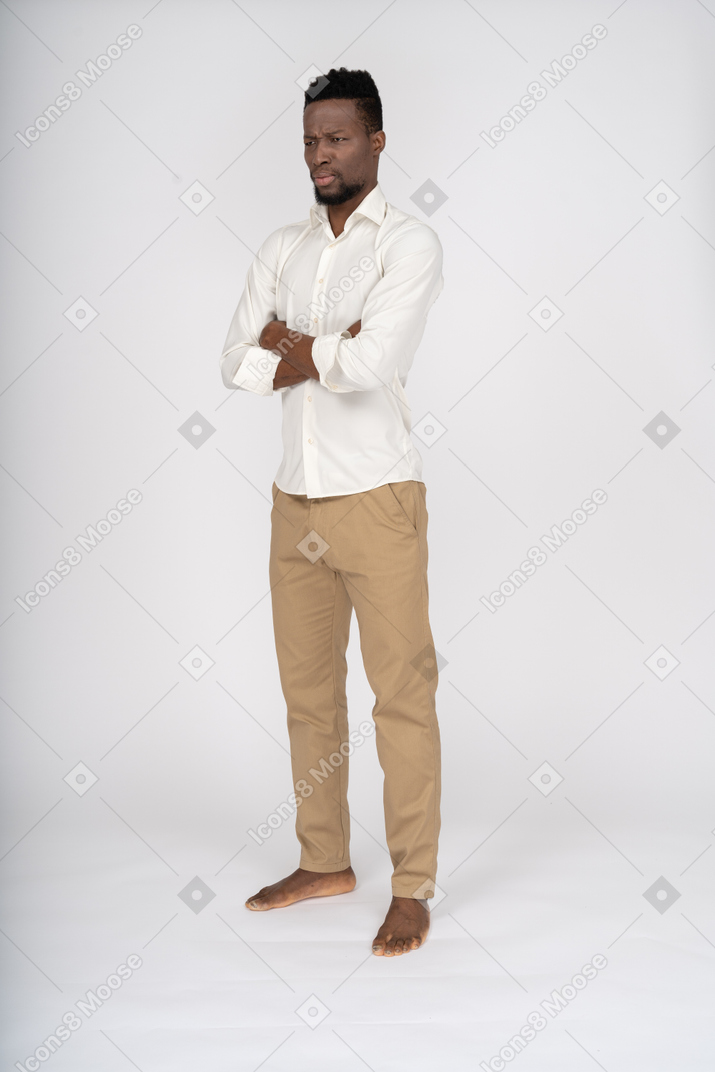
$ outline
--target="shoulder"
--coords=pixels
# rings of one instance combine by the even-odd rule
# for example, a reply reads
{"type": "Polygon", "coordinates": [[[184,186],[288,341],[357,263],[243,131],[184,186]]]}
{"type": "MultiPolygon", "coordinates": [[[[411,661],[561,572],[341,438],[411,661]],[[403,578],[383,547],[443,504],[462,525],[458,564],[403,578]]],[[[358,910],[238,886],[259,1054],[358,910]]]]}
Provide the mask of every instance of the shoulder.
{"type": "Polygon", "coordinates": [[[433,228],[423,221],[387,202],[385,218],[380,228],[382,232],[382,243],[385,255],[400,257],[411,254],[421,253],[441,259],[443,252],[439,236],[433,228]]]}
{"type": "Polygon", "coordinates": [[[311,227],[310,219],[300,221],[282,226],[271,232],[262,243],[259,250],[259,256],[266,260],[277,260],[282,249],[287,249],[311,227]]]}

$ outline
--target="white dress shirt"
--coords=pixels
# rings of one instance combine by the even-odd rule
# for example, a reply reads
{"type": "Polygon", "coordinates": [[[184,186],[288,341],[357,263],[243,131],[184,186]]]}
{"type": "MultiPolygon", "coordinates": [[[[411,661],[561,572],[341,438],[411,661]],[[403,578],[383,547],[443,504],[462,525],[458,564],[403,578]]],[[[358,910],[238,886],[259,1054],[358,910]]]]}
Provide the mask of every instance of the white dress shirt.
{"type": "Polygon", "coordinates": [[[387,203],[378,183],[347,219],[343,232],[335,238],[325,205],[312,204],[308,219],[279,228],[266,238],[248,270],[245,287],[229,327],[220,362],[224,385],[264,395],[274,394],[273,379],[280,357],[257,344],[264,325],[274,318],[285,322],[288,328],[313,337],[312,359],[321,377],[275,391],[282,394],[282,434],[284,453],[274,481],[281,490],[314,498],[356,493],[391,482],[422,478],[422,459],[410,436],[411,413],[404,389],[413,359],[424,332],[428,311],[443,288],[441,243],[435,231],[425,223],[387,203]],[[360,319],[362,329],[353,339],[346,329],[360,319]]]}

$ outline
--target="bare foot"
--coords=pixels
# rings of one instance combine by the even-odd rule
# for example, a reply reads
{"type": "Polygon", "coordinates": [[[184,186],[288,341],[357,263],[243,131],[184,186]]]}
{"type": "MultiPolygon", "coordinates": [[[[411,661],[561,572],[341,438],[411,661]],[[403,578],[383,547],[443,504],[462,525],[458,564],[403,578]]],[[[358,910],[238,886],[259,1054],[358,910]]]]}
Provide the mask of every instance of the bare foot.
{"type": "Polygon", "coordinates": [[[246,907],[254,911],[260,911],[287,906],[302,899],[313,897],[328,896],[349,892],[355,888],[356,878],[353,868],[349,867],[341,871],[329,873],[313,872],[299,868],[285,878],[271,885],[264,887],[244,903],[246,907]]]}
{"type": "Polygon", "coordinates": [[[378,956],[386,956],[401,955],[419,947],[424,941],[428,933],[430,922],[429,908],[419,899],[393,896],[385,920],[372,944],[372,952],[378,956]]]}

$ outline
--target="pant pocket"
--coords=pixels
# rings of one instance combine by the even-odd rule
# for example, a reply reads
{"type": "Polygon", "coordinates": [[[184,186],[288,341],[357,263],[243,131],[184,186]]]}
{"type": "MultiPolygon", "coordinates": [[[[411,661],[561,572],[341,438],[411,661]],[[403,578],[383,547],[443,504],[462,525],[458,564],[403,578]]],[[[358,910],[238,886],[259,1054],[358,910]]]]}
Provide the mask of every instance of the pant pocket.
{"type": "Polygon", "coordinates": [[[412,480],[389,483],[386,486],[390,493],[391,500],[396,506],[401,516],[409,525],[414,532],[418,532],[418,522],[416,492],[416,482],[412,480]]]}

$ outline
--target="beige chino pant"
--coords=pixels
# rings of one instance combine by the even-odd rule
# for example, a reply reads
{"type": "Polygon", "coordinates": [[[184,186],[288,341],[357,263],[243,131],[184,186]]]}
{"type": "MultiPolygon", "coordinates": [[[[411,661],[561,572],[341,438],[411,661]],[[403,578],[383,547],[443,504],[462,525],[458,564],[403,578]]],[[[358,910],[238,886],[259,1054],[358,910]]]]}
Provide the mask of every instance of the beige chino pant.
{"type": "Polygon", "coordinates": [[[269,569],[275,639],[282,691],[286,701],[294,791],[301,802],[296,811],[296,832],[301,848],[300,867],[325,874],[349,867],[350,818],[347,800],[349,753],[346,685],[349,632],[353,606],[357,616],[364,670],[376,700],[372,711],[379,762],[384,773],[383,797],[387,843],[393,866],[392,895],[422,898],[434,896],[440,816],[440,738],[435,707],[438,673],[428,615],[426,487],[422,481],[409,480],[381,485],[366,492],[312,499],[282,492],[274,482],[269,569]]]}

